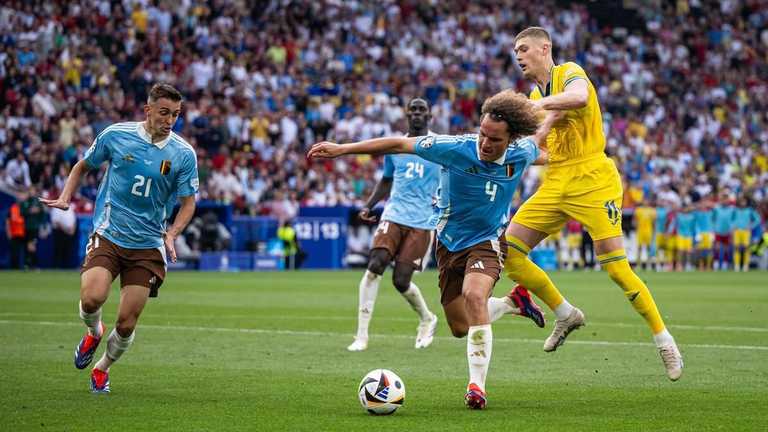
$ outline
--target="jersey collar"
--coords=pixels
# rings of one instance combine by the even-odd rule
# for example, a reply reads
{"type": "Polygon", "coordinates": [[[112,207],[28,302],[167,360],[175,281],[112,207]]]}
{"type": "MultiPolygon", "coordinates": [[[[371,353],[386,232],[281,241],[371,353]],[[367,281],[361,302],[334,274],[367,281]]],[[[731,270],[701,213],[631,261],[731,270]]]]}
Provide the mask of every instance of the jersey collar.
{"type": "Polygon", "coordinates": [[[479,136],[476,140],[476,156],[479,161],[484,162],[494,163],[498,165],[504,165],[505,159],[506,161],[506,151],[498,158],[496,160],[490,161],[485,161],[481,159],[480,160],[479,136]]]}
{"type": "Polygon", "coordinates": [[[168,137],[160,141],[153,143],[151,137],[145,128],[145,122],[138,122],[137,128],[137,132],[139,136],[143,138],[144,140],[160,149],[164,148],[170,140],[171,134],[169,133],[168,137]]]}

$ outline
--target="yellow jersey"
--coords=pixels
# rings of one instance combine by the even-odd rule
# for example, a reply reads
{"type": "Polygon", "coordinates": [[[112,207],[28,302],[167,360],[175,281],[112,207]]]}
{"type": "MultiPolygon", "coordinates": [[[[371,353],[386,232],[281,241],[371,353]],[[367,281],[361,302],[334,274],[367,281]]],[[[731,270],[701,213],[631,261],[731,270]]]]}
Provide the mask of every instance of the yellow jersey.
{"type": "Polygon", "coordinates": [[[654,225],[656,216],[656,212],[655,208],[651,207],[646,207],[637,207],[635,210],[635,217],[637,224],[637,231],[639,232],[652,233],[654,225]]]}
{"type": "Polygon", "coordinates": [[[566,162],[598,154],[603,153],[605,148],[605,138],[601,113],[595,88],[582,68],[577,63],[570,62],[554,66],[551,70],[550,83],[543,90],[538,86],[530,93],[529,98],[533,100],[540,99],[546,96],[562,93],[567,85],[575,80],[582,79],[586,80],[588,87],[588,101],[585,107],[565,111],[565,117],[554,124],[546,140],[547,149],[549,154],[549,163],[554,166],[566,162]]]}

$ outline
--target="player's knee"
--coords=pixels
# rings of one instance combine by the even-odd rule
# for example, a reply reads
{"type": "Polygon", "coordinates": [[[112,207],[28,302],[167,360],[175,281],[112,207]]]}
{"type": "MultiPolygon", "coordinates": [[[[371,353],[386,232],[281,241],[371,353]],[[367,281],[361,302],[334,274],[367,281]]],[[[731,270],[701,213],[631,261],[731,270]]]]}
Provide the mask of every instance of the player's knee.
{"type": "Polygon", "coordinates": [[[81,299],[81,303],[83,311],[87,313],[93,313],[97,311],[101,306],[103,304],[104,300],[96,298],[91,296],[88,296],[81,299]]]}
{"type": "Polygon", "coordinates": [[[393,274],[392,280],[393,284],[398,291],[398,292],[403,293],[407,291],[410,285],[412,273],[407,271],[396,268],[393,274]]]}
{"type": "Polygon", "coordinates": [[[368,270],[375,274],[379,275],[383,274],[390,260],[388,252],[386,250],[378,249],[374,249],[371,254],[368,266],[368,270]]]}
{"type": "Polygon", "coordinates": [[[462,294],[465,300],[466,307],[468,311],[472,311],[488,307],[487,306],[487,297],[485,293],[480,290],[476,289],[465,290],[462,294]]]}

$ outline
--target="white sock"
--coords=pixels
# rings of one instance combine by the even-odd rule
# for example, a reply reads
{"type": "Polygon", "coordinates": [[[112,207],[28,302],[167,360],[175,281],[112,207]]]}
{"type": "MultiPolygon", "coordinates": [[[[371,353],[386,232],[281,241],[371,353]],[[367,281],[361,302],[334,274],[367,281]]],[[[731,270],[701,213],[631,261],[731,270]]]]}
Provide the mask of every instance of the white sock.
{"type": "Polygon", "coordinates": [[[104,371],[108,371],[109,367],[122,356],[123,353],[128,350],[134,339],[135,331],[131,333],[131,335],[125,338],[119,335],[116,329],[113,329],[110,333],[107,342],[107,348],[100,360],[96,363],[95,368],[104,371]]]}
{"type": "Polygon", "coordinates": [[[401,293],[414,310],[419,315],[420,321],[427,321],[431,319],[433,315],[428,308],[422,295],[418,287],[411,281],[409,288],[405,292],[401,293]]]}
{"type": "Polygon", "coordinates": [[[381,279],[381,276],[366,270],[364,275],[359,284],[359,301],[357,339],[368,339],[368,328],[371,319],[378,290],[381,279]]]}
{"type": "Polygon", "coordinates": [[[661,347],[662,346],[670,343],[674,343],[674,339],[665,327],[663,330],[653,336],[654,341],[657,347],[661,347]]]}
{"type": "Polygon", "coordinates": [[[562,320],[567,319],[570,314],[574,308],[568,301],[564,299],[562,303],[556,307],[554,311],[553,311],[556,316],[557,320],[562,320]]]}
{"type": "Polygon", "coordinates": [[[102,316],[102,310],[100,307],[96,312],[90,313],[85,312],[82,307],[82,301],[79,304],[79,315],[82,320],[87,327],[90,335],[98,337],[101,337],[101,332],[102,330],[100,325],[102,316]]]}
{"type": "Polygon", "coordinates": [[[505,314],[517,311],[519,314],[519,309],[506,301],[507,297],[499,298],[494,297],[490,297],[487,303],[489,318],[490,322],[493,322],[501,318],[505,314]]]}
{"type": "Polygon", "coordinates": [[[477,385],[485,392],[485,383],[492,352],[492,332],[490,324],[476,326],[470,326],[467,337],[467,353],[469,368],[469,382],[477,385]]]}

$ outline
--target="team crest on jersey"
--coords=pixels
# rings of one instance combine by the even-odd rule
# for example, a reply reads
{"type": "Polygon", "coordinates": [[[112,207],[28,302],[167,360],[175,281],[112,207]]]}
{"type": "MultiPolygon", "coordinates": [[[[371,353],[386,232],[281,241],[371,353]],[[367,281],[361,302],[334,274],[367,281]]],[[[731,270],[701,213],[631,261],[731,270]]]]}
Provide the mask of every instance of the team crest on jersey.
{"type": "Polygon", "coordinates": [[[135,159],[131,154],[125,154],[122,158],[122,160],[127,162],[132,163],[136,160],[135,159]]]}
{"type": "Polygon", "coordinates": [[[163,160],[160,166],[160,171],[162,175],[166,175],[170,173],[171,165],[171,161],[169,160],[163,160]]]}
{"type": "Polygon", "coordinates": [[[434,136],[428,136],[421,140],[420,146],[423,148],[430,148],[434,143],[434,136]]]}
{"type": "Polygon", "coordinates": [[[607,211],[608,218],[612,225],[616,225],[621,219],[621,211],[616,205],[614,200],[610,200],[605,202],[604,206],[607,211]]]}

